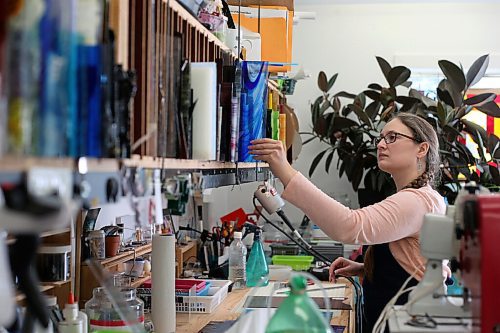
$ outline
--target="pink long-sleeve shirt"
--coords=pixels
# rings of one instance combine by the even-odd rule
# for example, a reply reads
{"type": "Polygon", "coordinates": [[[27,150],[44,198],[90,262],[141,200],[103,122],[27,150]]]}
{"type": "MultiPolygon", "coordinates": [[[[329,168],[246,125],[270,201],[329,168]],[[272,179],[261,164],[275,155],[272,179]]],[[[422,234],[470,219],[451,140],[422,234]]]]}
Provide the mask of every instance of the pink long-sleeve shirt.
{"type": "Polygon", "coordinates": [[[349,244],[369,245],[373,244],[388,243],[392,254],[399,264],[410,274],[415,274],[416,279],[420,281],[424,275],[426,259],[420,253],[419,237],[424,215],[428,213],[445,214],[446,207],[443,197],[429,185],[418,189],[404,189],[391,196],[379,203],[359,209],[354,210],[344,206],[324,193],[301,174],[297,172],[289,182],[283,193],[283,198],[299,208],[332,239],[349,244]]]}

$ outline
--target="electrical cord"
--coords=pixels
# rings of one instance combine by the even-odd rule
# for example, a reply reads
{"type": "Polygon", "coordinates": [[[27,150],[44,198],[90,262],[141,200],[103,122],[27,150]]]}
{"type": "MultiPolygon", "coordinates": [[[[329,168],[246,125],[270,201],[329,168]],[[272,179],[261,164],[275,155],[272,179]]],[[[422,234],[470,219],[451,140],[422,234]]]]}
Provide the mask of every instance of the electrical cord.
{"type": "Polygon", "coordinates": [[[411,280],[415,277],[418,270],[415,270],[413,274],[409,277],[407,279],[402,285],[398,291],[385,306],[375,324],[372,331],[374,333],[383,332],[385,331],[386,323],[392,310],[394,305],[399,297],[403,294],[412,290],[416,288],[416,286],[411,287],[406,289],[406,287],[411,280]]]}
{"type": "MultiPolygon", "coordinates": [[[[299,244],[300,243],[286,232],[286,231],[279,227],[271,221],[261,212],[260,215],[265,221],[288,238],[290,240],[302,249],[304,252],[314,256],[317,259],[321,261],[327,265],[325,266],[330,266],[332,262],[327,258],[318,252],[314,249],[301,237],[299,239],[308,245],[299,244]]],[[[340,275],[337,277],[342,277],[348,280],[353,286],[355,290],[355,314],[356,312],[355,331],[358,333],[362,332],[363,319],[362,296],[362,288],[357,281],[355,281],[352,277],[340,275]]],[[[286,216],[283,211],[278,211],[278,214],[283,220],[283,216],[285,216],[286,221],[284,221],[287,225],[291,225],[290,221],[286,217],[286,216]]],[[[257,209],[256,201],[257,199],[254,195],[253,200],[254,209],[257,209]]]]}
{"type": "MultiPolygon", "coordinates": [[[[327,265],[329,266],[331,263],[331,261],[313,248],[301,238],[298,238],[303,242],[307,244],[301,244],[295,239],[291,236],[285,231],[276,225],[272,222],[261,212],[260,215],[264,220],[272,226],[283,234],[289,239],[297,245],[303,250],[307,253],[311,254],[312,255],[317,259],[323,262],[327,265]]],[[[253,204],[255,208],[256,210],[257,208],[256,202],[257,198],[255,196],[253,199],[253,204]]],[[[288,223],[290,223],[289,220],[288,223]]]]}

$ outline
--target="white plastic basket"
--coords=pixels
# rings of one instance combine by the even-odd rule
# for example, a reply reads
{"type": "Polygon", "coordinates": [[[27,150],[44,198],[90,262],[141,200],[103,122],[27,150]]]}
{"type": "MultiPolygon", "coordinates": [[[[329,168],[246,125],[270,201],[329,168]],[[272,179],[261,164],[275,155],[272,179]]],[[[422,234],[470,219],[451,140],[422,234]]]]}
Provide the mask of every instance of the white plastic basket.
{"type": "Polygon", "coordinates": [[[228,288],[232,281],[226,280],[208,280],[211,284],[208,296],[176,296],[176,312],[185,312],[200,313],[210,313],[214,311],[217,307],[226,297],[228,292],[228,288]]]}

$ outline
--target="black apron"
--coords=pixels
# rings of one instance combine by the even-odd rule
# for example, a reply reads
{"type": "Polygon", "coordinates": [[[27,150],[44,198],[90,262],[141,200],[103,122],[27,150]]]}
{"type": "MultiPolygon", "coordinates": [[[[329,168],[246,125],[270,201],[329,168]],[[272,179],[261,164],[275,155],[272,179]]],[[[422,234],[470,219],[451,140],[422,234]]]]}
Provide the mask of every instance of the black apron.
{"type": "MultiPolygon", "coordinates": [[[[379,316],[386,305],[394,296],[405,282],[410,276],[400,265],[393,256],[389,247],[389,242],[383,244],[371,245],[373,248],[373,277],[369,282],[367,278],[363,279],[364,307],[364,311],[363,332],[371,332],[379,316]]],[[[398,298],[396,305],[402,305],[406,303],[408,299],[408,292],[398,298]]],[[[407,285],[406,288],[417,285],[418,281],[413,277],[407,285]]],[[[365,246],[362,253],[366,252],[367,246],[365,246]]]]}

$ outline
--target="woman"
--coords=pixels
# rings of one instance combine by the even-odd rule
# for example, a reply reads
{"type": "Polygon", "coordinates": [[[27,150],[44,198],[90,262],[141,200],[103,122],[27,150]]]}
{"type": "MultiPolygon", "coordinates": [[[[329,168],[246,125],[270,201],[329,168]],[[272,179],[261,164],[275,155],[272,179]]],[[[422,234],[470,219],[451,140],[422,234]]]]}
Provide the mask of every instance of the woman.
{"type": "MultiPolygon", "coordinates": [[[[431,186],[438,175],[440,161],[437,135],[431,125],[421,117],[406,113],[400,113],[385,125],[377,142],[378,167],[391,175],[397,187],[397,193],[379,203],[357,210],[349,209],[322,192],[303,176],[291,167],[286,158],[285,150],[280,142],[269,139],[254,140],[249,148],[255,159],[269,163],[271,171],[280,179],[284,186],[283,198],[300,208],[332,239],[349,244],[369,245],[365,255],[364,263],[358,263],[342,258],[335,260],[330,267],[331,280],[335,280],[335,274],[353,276],[364,276],[363,285],[365,312],[364,331],[370,332],[384,307],[409,277],[414,276],[408,286],[416,285],[423,278],[425,267],[425,259],[420,255],[419,234],[425,213],[445,214],[445,201],[431,186]]],[[[408,300],[406,295],[398,300],[397,304],[404,304],[408,300]]]]}

